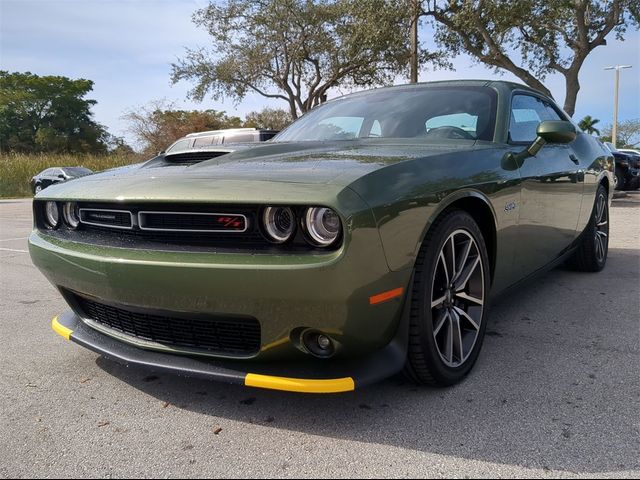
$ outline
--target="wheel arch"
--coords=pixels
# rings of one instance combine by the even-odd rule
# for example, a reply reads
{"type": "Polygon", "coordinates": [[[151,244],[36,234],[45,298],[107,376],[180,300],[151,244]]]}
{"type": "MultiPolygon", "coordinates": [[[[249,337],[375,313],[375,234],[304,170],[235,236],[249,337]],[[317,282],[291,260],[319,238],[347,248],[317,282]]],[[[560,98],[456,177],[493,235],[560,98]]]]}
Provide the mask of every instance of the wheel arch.
{"type": "Polygon", "coordinates": [[[492,205],[485,195],[478,191],[469,189],[470,190],[462,190],[452,193],[440,202],[436,210],[428,221],[423,231],[418,248],[419,249],[423,243],[429,231],[433,226],[437,219],[452,209],[459,209],[464,211],[470,215],[476,222],[483,236],[487,249],[487,253],[489,257],[490,269],[490,278],[492,284],[495,275],[497,252],[497,230],[496,215],[492,205]]]}

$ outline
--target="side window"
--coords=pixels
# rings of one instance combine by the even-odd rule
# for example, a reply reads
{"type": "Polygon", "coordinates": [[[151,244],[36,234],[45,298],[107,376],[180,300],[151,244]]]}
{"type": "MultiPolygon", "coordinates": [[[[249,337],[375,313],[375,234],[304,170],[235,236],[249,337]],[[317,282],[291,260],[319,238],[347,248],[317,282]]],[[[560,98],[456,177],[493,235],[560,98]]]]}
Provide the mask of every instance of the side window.
{"type": "Polygon", "coordinates": [[[178,142],[173,145],[167,152],[174,152],[182,150],[186,150],[190,148],[192,140],[193,139],[186,139],[178,142]]]}
{"type": "Polygon", "coordinates": [[[369,133],[369,137],[381,137],[382,135],[382,131],[380,122],[377,120],[375,120],[372,125],[369,133]]]}
{"type": "Polygon", "coordinates": [[[255,142],[256,138],[255,133],[251,132],[252,133],[243,133],[233,134],[229,135],[224,138],[224,143],[227,144],[246,143],[250,143],[255,142]]]}
{"type": "Polygon", "coordinates": [[[536,139],[537,133],[537,127],[540,122],[547,120],[563,120],[552,107],[536,97],[527,95],[514,95],[512,102],[510,120],[509,135],[510,141],[517,142],[530,142],[536,139]]]}
{"type": "Polygon", "coordinates": [[[196,138],[193,146],[194,148],[211,145],[214,137],[210,136],[207,136],[203,137],[198,137],[196,138]]]}

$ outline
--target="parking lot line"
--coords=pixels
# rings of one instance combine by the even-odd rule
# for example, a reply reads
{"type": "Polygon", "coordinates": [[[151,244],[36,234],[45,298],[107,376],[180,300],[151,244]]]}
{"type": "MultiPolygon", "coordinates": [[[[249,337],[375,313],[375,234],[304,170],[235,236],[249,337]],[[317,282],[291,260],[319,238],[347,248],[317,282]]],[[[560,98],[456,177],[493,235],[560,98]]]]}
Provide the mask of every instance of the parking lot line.
{"type": "Polygon", "coordinates": [[[0,248],[0,251],[19,252],[17,253],[28,253],[28,251],[26,250],[15,249],[5,248],[0,248]]]}

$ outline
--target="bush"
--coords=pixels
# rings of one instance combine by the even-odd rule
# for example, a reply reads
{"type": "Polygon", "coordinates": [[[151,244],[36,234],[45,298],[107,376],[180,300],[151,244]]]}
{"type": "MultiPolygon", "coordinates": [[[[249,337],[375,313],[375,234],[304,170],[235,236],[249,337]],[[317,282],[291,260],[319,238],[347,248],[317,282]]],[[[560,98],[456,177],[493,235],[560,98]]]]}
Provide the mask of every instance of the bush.
{"type": "Polygon", "coordinates": [[[145,159],[135,155],[85,155],[63,154],[11,154],[0,155],[0,198],[31,197],[32,193],[30,183],[32,177],[43,170],[50,167],[63,167],[82,166],[95,171],[99,171],[126,165],[144,160],[145,159]]]}

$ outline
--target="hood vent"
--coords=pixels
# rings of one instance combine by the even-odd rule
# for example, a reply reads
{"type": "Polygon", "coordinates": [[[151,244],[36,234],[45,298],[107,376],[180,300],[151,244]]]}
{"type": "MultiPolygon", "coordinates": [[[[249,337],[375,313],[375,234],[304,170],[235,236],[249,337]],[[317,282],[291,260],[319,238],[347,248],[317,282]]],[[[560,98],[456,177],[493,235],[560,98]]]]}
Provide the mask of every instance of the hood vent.
{"type": "Polygon", "coordinates": [[[193,164],[197,163],[224,155],[231,152],[227,151],[193,151],[191,152],[186,152],[174,154],[165,155],[165,161],[172,164],[193,164]]]}

